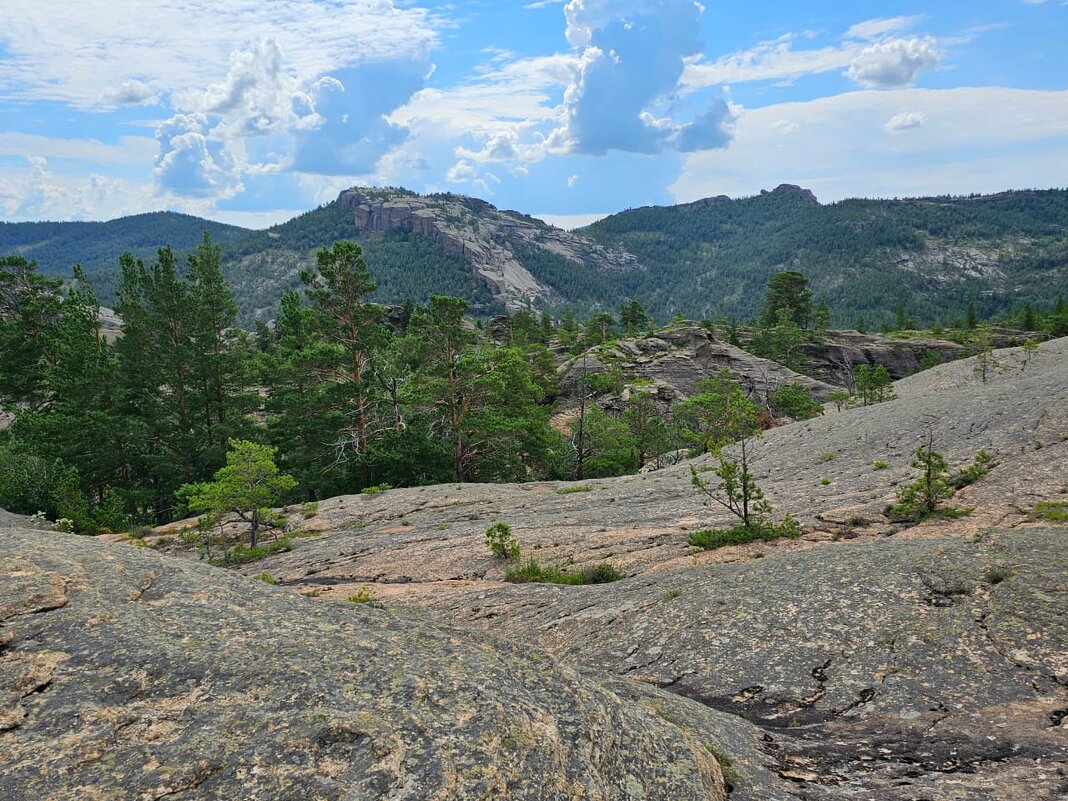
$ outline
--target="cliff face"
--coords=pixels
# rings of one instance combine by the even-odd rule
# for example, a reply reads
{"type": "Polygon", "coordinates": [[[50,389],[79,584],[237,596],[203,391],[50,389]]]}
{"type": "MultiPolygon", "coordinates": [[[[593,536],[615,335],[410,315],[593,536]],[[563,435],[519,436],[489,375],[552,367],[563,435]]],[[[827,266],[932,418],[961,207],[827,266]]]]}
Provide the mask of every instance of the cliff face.
{"type": "Polygon", "coordinates": [[[511,307],[518,308],[539,297],[552,298],[555,291],[532,274],[522,263],[521,250],[537,248],[573,261],[576,269],[615,270],[637,269],[637,260],[631,254],[602,247],[583,237],[553,227],[531,217],[497,209],[485,201],[458,195],[420,196],[402,191],[357,189],[341,192],[336,203],[353,213],[356,227],[363,231],[408,231],[437,240],[446,253],[466,258],[476,274],[511,307]]]}

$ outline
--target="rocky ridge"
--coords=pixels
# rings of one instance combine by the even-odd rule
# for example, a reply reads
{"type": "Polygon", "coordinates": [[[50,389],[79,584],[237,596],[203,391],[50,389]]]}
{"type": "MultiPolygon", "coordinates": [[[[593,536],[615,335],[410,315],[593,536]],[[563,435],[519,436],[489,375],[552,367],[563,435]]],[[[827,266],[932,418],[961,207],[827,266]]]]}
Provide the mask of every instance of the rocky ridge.
{"type": "Polygon", "coordinates": [[[584,237],[555,228],[535,219],[515,212],[503,211],[480,199],[453,194],[420,196],[409,192],[355,188],[341,192],[337,204],[353,212],[356,228],[362,231],[409,231],[438,241],[446,253],[464,257],[495,294],[502,297],[512,308],[523,308],[536,298],[554,298],[556,292],[528,271],[516,254],[524,248],[538,248],[575,262],[575,270],[629,270],[638,268],[638,262],[632,254],[601,246],[584,237]]]}

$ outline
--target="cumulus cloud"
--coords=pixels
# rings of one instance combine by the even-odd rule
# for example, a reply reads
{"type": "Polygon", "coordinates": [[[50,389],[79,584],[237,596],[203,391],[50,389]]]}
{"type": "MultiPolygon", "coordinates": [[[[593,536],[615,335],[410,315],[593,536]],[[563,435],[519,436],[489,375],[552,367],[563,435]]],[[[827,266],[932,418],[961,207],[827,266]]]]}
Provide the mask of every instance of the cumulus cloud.
{"type": "Polygon", "coordinates": [[[310,94],[312,106],[319,120],[317,125],[295,132],[296,144],[290,168],[298,171],[326,175],[365,175],[373,171],[381,158],[408,137],[408,127],[390,120],[389,115],[402,106],[425,84],[426,66],[408,61],[390,61],[358,65],[334,72],[327,80],[318,82],[310,94]]]}
{"type": "Polygon", "coordinates": [[[939,62],[939,55],[935,40],[930,37],[914,37],[906,39],[896,39],[874,43],[862,49],[854,58],[844,75],[865,88],[897,88],[911,85],[921,70],[936,68],[939,62]]]}
{"type": "Polygon", "coordinates": [[[688,59],[700,52],[702,45],[697,36],[703,7],[692,0],[571,0],[565,8],[567,39],[579,52],[575,73],[564,94],[565,123],[549,137],[549,146],[575,153],[601,156],[611,150],[656,154],[683,141],[687,147],[724,147],[729,141],[729,107],[719,99],[703,115],[686,126],[653,114],[653,109],[675,94],[688,59]]]}
{"type": "Polygon", "coordinates": [[[175,104],[184,109],[217,116],[223,120],[218,135],[249,136],[316,127],[321,121],[315,111],[311,95],[301,80],[285,68],[282,50],[272,37],[255,43],[250,49],[234,51],[231,55],[229,71],[225,79],[204,89],[184,92],[175,98],[175,104]]]}
{"type": "Polygon", "coordinates": [[[927,115],[921,111],[908,111],[894,115],[884,126],[884,130],[890,133],[900,133],[920,127],[927,121],[927,115]]]}
{"type": "Polygon", "coordinates": [[[248,42],[274,38],[302,76],[311,79],[358,62],[409,59],[423,63],[437,40],[437,29],[445,24],[439,14],[420,7],[397,8],[392,0],[275,0],[217,0],[193,5],[186,0],[111,0],[107,2],[63,3],[59,13],[56,3],[37,0],[4,0],[0,42],[5,57],[0,60],[0,95],[19,98],[56,100],[82,107],[96,106],[103,94],[135,79],[168,94],[209,86],[227,72],[231,53],[248,42]]]}
{"type": "Polygon", "coordinates": [[[227,142],[209,138],[209,126],[207,117],[201,113],[185,114],[180,113],[161,124],[155,133],[161,146],[153,174],[157,187],[162,191],[195,198],[231,198],[243,189],[238,162],[227,142]]]}
{"type": "Polygon", "coordinates": [[[750,195],[787,181],[810,188],[824,202],[859,196],[901,197],[934,194],[1000,191],[1013,186],[1048,186],[1051,182],[1050,164],[1068,164],[1068,92],[991,88],[861,90],[800,102],[790,102],[743,110],[738,117],[736,136],[729,152],[709,150],[684,156],[682,172],[670,189],[677,202],[688,202],[711,194],[750,195]],[[912,135],[886,136],[885,127],[889,117],[924,114],[923,126],[912,135]],[[782,122],[797,127],[786,142],[782,136],[782,122]]]}

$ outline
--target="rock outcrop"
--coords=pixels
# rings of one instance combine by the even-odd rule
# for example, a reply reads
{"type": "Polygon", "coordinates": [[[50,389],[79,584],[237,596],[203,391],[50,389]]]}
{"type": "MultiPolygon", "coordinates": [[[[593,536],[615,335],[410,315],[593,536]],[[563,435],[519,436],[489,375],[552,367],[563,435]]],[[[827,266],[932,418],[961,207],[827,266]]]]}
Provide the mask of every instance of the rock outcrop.
{"type": "Polygon", "coordinates": [[[620,368],[628,380],[639,379],[651,386],[657,398],[666,404],[685,399],[696,392],[698,382],[715,376],[720,370],[727,369],[749,394],[764,400],[769,392],[788,384],[799,384],[809,389],[815,399],[826,400],[838,387],[796,372],[769,360],[760,358],[717,338],[710,332],[696,323],[685,323],[662,330],[653,336],[620,340],[595,348],[587,357],[570,359],[561,368],[560,390],[565,394],[576,393],[582,371],[589,373],[605,373],[615,365],[620,368]]]}
{"type": "MultiPolygon", "coordinates": [[[[601,684],[522,644],[505,644],[367,606],[321,604],[234,574],[117,545],[60,534],[0,529],[0,796],[9,801],[164,799],[537,799],[724,799],[725,785],[716,745],[720,728],[733,740],[741,736],[737,722],[635,685],[619,693],[620,682],[601,684]]],[[[756,749],[755,732],[744,747],[756,749]]]]}
{"type": "Polygon", "coordinates": [[[894,801],[1013,798],[1055,801],[1068,789],[1068,627],[1066,525],[1037,517],[1036,503],[1068,499],[1068,339],[1043,344],[1039,354],[1024,367],[1016,350],[997,354],[1003,366],[984,383],[972,373],[971,359],[944,365],[896,383],[897,400],[767,431],[753,467],[775,509],[800,517],[803,537],[692,554],[686,547],[690,530],[729,523],[729,515],[701,505],[689,487],[687,464],[646,475],[582,483],[417,488],[322,502],[311,526],[324,532],[243,571],[267,571],[282,584],[320,599],[341,598],[364,586],[382,603],[549,651],[563,663],[642,682],[757,724],[762,734],[735,785],[772,798],[775,776],[792,781],[788,797],[807,799],[879,798],[894,801]],[[954,469],[968,465],[980,448],[994,453],[998,466],[951,501],[972,513],[958,520],[934,520],[908,528],[883,516],[899,482],[910,479],[912,452],[928,429],[954,469]],[[510,523],[528,558],[555,565],[612,563],[630,577],[614,584],[586,587],[515,585],[502,582],[505,566],[489,554],[482,532],[497,519],[510,523]]]}
{"type": "Polygon", "coordinates": [[[445,252],[465,258],[493,292],[513,308],[523,308],[533,299],[553,297],[553,289],[537,279],[522,263],[522,250],[531,248],[543,250],[574,262],[576,270],[626,270],[639,268],[634,255],[601,246],[584,237],[555,228],[533,218],[513,212],[499,210],[485,201],[465,196],[448,194],[422,196],[398,190],[355,189],[342,191],[337,201],[340,206],[353,212],[356,228],[367,231],[410,231],[440,242],[445,252]]]}

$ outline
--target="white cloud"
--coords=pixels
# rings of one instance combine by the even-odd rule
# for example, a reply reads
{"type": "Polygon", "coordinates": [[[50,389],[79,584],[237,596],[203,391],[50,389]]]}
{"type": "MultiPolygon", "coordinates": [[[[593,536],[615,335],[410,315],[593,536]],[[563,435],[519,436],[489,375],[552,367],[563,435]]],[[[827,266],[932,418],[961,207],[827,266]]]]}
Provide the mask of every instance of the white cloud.
{"type": "Polygon", "coordinates": [[[866,47],[855,56],[845,74],[849,78],[865,88],[896,88],[911,85],[922,69],[932,69],[938,66],[939,56],[935,41],[932,37],[898,39],[875,43],[866,47]]]}
{"type": "Polygon", "coordinates": [[[868,20],[852,25],[845,34],[846,39],[875,39],[911,27],[922,18],[922,14],[913,16],[901,16],[890,18],[878,18],[868,20]]]}
{"type": "Polygon", "coordinates": [[[262,135],[317,127],[323,121],[315,112],[311,93],[318,85],[337,84],[336,80],[325,78],[310,86],[285,68],[282,50],[274,39],[269,38],[256,42],[250,49],[234,51],[231,55],[229,71],[225,79],[202,90],[189,90],[174,97],[175,106],[186,111],[213,115],[222,118],[215,135],[222,137],[262,135]]]}
{"type": "Polygon", "coordinates": [[[238,161],[228,142],[210,138],[208,121],[205,115],[197,113],[187,114],[180,113],[163,123],[156,133],[161,146],[153,174],[157,185],[161,191],[194,198],[215,198],[224,199],[233,197],[243,189],[238,161]]]}
{"type": "Polygon", "coordinates": [[[100,102],[105,105],[149,105],[157,103],[159,99],[159,93],[147,83],[136,78],[123,81],[117,86],[107,88],[100,94],[100,102]]]}
{"type": "Polygon", "coordinates": [[[565,230],[572,230],[586,226],[606,217],[609,213],[563,214],[553,214],[540,213],[530,215],[549,224],[565,230]]]}
{"type": "Polygon", "coordinates": [[[847,67],[861,48],[857,45],[851,45],[804,50],[794,50],[793,45],[797,38],[795,34],[787,34],[777,39],[763,42],[747,50],[728,54],[711,63],[693,60],[688,63],[682,82],[685,88],[690,91],[721,84],[739,83],[748,81],[793,79],[804,75],[817,74],[847,67]]]}
{"type": "Polygon", "coordinates": [[[250,42],[273,38],[289,56],[299,77],[309,80],[354,63],[402,58],[425,61],[443,21],[431,11],[414,7],[397,8],[391,0],[271,0],[215,0],[207,4],[188,0],[110,0],[106,2],[57,3],[38,0],[4,0],[0,42],[6,56],[0,63],[0,97],[60,101],[83,107],[94,106],[107,91],[118,92],[125,82],[140,81],[166,94],[212,85],[227,73],[231,52],[250,42]]]}
{"type": "Polygon", "coordinates": [[[107,144],[93,139],[66,139],[13,132],[0,133],[0,155],[24,157],[37,156],[54,159],[70,159],[87,161],[102,165],[139,166],[150,164],[155,157],[158,149],[157,140],[147,137],[121,137],[116,144],[107,144]]]}
{"type": "Polygon", "coordinates": [[[927,116],[924,112],[914,111],[909,111],[900,113],[895,115],[885,124],[884,129],[890,133],[900,133],[918,128],[926,122],[927,116]]]}
{"type": "Polygon", "coordinates": [[[677,90],[687,64],[703,47],[698,37],[704,7],[692,0],[571,0],[565,8],[567,40],[579,51],[574,74],[565,91],[563,101],[565,122],[548,137],[549,146],[563,151],[589,155],[603,155],[611,150],[654,154],[673,147],[688,150],[726,147],[730,141],[731,107],[722,99],[713,100],[708,109],[694,120],[685,124],[655,112],[677,90]]]}
{"type": "Polygon", "coordinates": [[[1051,165],[1068,164],[1068,90],[1044,91],[991,88],[963,88],[942,90],[857,91],[807,102],[787,103],[743,111],[738,118],[735,142],[729,152],[708,151],[687,156],[680,175],[670,189],[679,203],[717,194],[750,195],[785,182],[810,187],[822,201],[858,196],[898,196],[999,191],[1010,187],[1068,185],[1068,172],[1051,170],[1051,165]],[[889,116],[922,113],[927,119],[915,135],[887,137],[884,129],[889,116]],[[780,122],[797,127],[789,137],[783,137],[780,122]]]}

